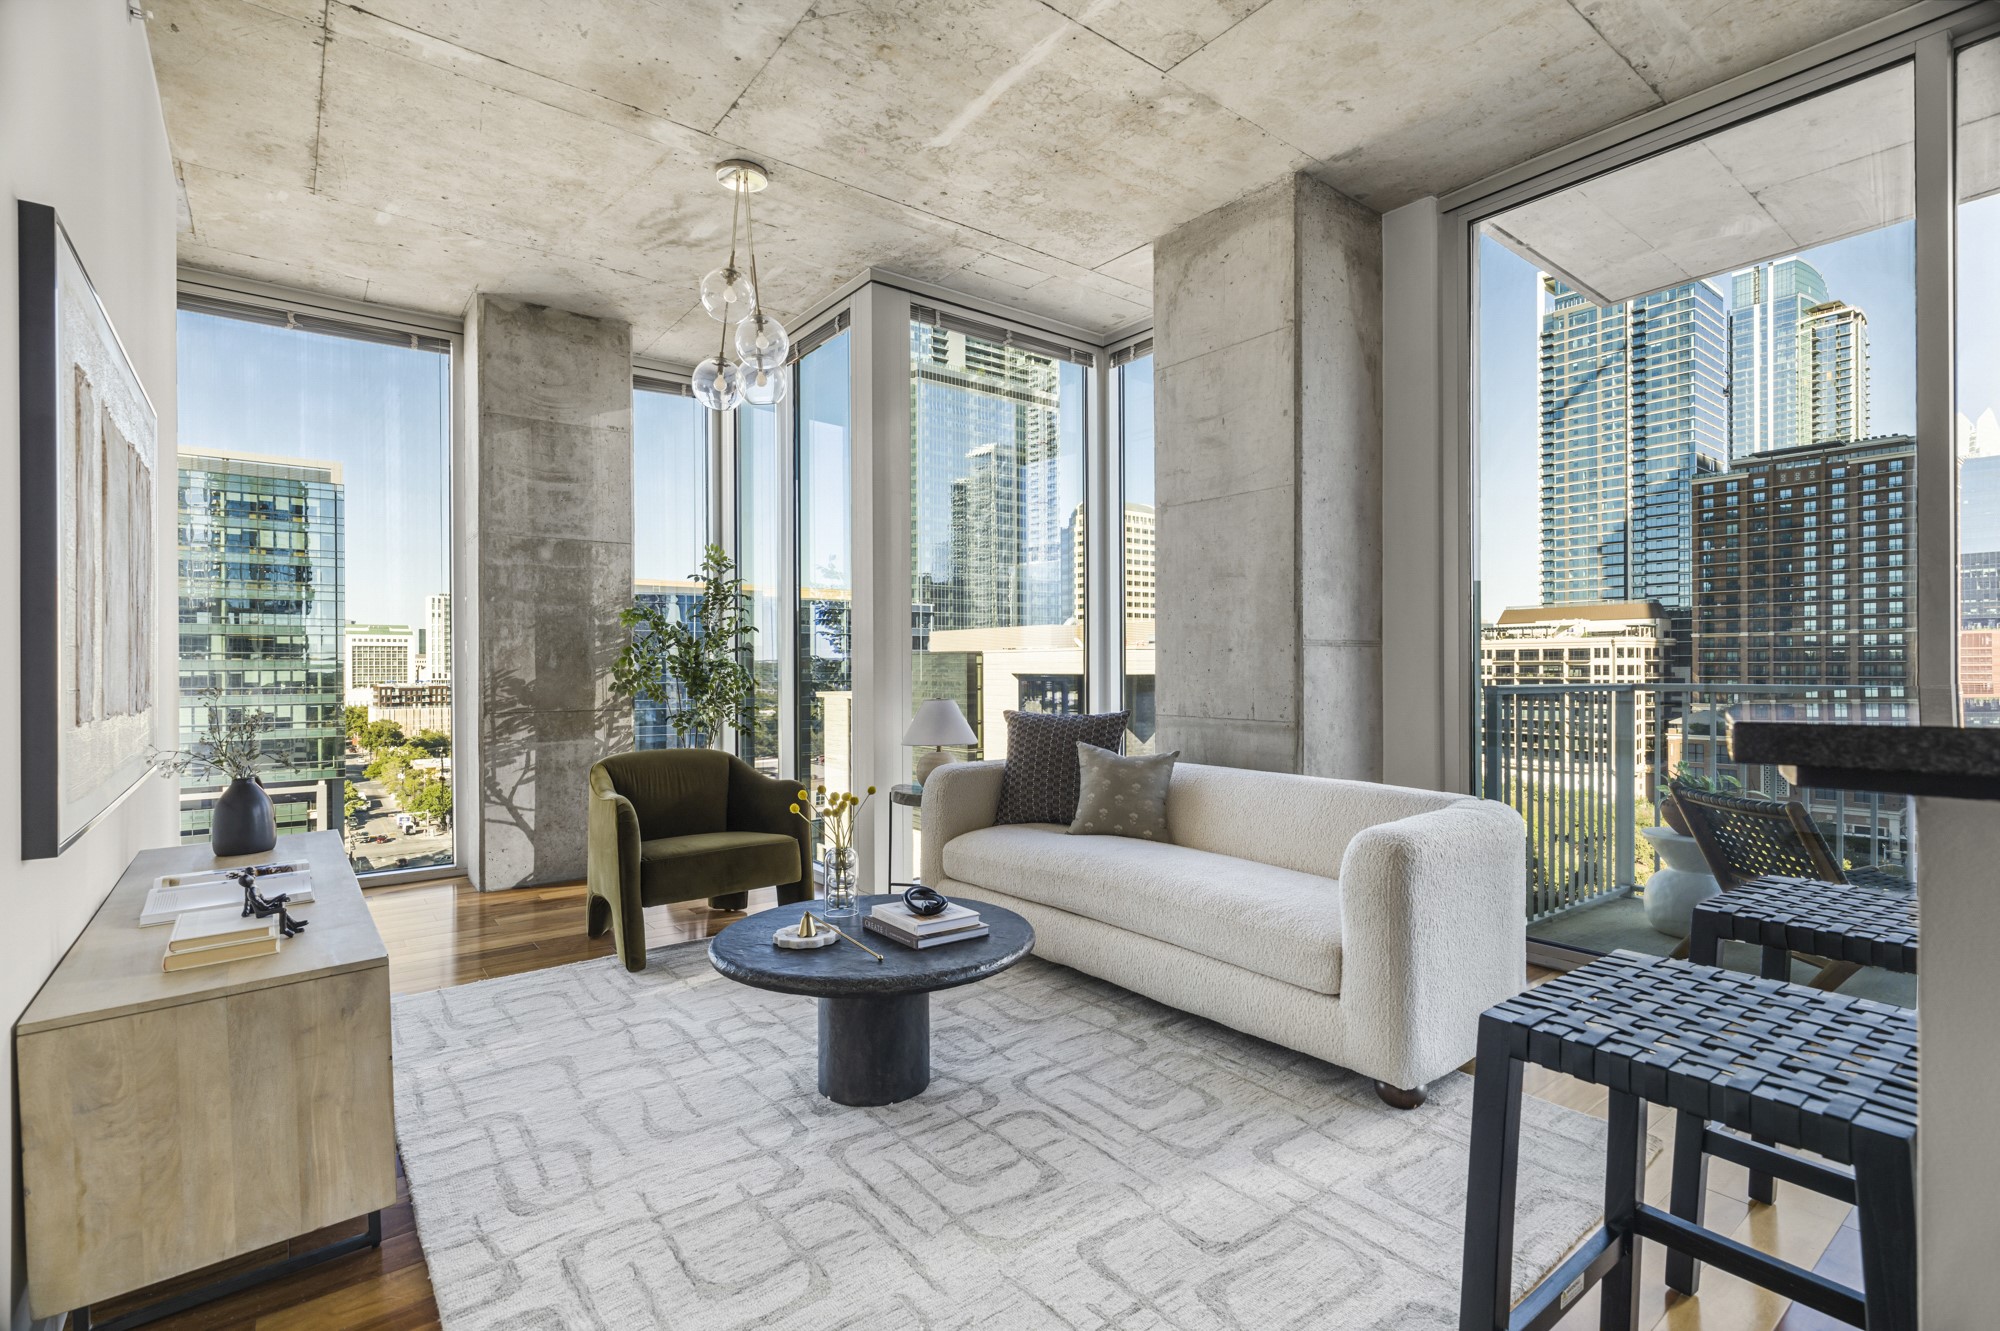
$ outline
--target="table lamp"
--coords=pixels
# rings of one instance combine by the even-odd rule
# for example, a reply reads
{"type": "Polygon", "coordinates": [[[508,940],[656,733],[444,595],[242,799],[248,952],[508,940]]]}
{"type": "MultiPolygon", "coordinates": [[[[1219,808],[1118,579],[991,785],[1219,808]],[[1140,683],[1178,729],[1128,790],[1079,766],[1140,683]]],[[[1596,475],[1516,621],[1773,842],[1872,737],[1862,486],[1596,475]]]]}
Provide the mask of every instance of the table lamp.
{"type": "Polygon", "coordinates": [[[916,782],[921,786],[936,768],[950,761],[942,746],[968,746],[978,744],[978,739],[956,702],[949,699],[932,699],[921,703],[901,742],[908,747],[931,746],[930,751],[916,756],[913,771],[916,782]]]}

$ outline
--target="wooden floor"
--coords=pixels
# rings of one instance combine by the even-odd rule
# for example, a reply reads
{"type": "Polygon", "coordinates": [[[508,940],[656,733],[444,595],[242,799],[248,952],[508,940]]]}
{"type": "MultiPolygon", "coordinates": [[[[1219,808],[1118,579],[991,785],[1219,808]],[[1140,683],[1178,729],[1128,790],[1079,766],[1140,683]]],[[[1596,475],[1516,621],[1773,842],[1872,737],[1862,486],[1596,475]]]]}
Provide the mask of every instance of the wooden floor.
{"type": "MultiPolygon", "coordinates": [[[[391,986],[398,992],[418,992],[611,954],[610,939],[586,940],[581,885],[478,894],[461,880],[370,890],[369,901],[390,953],[391,986]]],[[[157,1331],[420,1331],[440,1325],[401,1173],[397,1203],[385,1216],[382,1248],[361,1252],[153,1324],[157,1331]]],[[[1858,1284],[1858,1246],[1850,1207],[1780,1182],[1776,1205],[1750,1208],[1742,1169],[1718,1160],[1711,1165],[1708,1223],[1742,1242],[1851,1284],[1858,1284]]],[[[1651,1243],[1645,1247],[1645,1299],[1642,1331],[1828,1331],[1842,1325],[1715,1271],[1705,1272],[1702,1296],[1668,1303],[1662,1277],[1663,1251],[1651,1243]]],[[[647,940],[652,946],[707,937],[744,916],[694,905],[648,909],[647,940]]],[[[1530,1067],[1524,1084],[1532,1095],[1601,1116],[1606,1108],[1604,1090],[1530,1067]]],[[[99,1321],[172,1289],[284,1255],[278,1248],[93,1311],[99,1321]]],[[[1671,1124],[1656,1115],[1653,1133],[1669,1147],[1648,1171],[1647,1193],[1657,1202],[1667,1195],[1671,1124]]],[[[1564,1331],[1592,1331],[1598,1323],[1594,1290],[1560,1324],[1564,1331]]],[[[295,1242],[301,1251],[359,1228],[350,1226],[295,1242]]],[[[752,913],[775,901],[769,889],[751,896],[752,913]]]]}

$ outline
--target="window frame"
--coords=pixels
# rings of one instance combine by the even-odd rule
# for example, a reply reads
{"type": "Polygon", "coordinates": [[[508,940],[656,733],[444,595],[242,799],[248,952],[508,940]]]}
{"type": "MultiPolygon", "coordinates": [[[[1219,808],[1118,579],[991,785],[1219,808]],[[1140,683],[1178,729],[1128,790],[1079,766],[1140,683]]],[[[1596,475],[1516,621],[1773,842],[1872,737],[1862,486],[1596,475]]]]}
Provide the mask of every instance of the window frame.
{"type": "Polygon", "coordinates": [[[477,788],[480,765],[477,690],[459,686],[467,677],[477,639],[477,609],[465,519],[473,507],[465,501],[476,465],[475,433],[467,423],[468,384],[463,320],[356,301],[182,267],[176,275],[176,316],[184,307],[229,318],[227,307],[285,317],[286,325],[340,336],[312,325],[324,323],[404,337],[434,339],[447,343],[449,420],[446,438],[445,523],[449,554],[449,593],[452,599],[452,758],[449,777],[453,800],[453,854],[450,863],[356,873],[365,889],[463,876],[467,866],[478,863],[478,818],[464,815],[461,800],[477,788]]]}

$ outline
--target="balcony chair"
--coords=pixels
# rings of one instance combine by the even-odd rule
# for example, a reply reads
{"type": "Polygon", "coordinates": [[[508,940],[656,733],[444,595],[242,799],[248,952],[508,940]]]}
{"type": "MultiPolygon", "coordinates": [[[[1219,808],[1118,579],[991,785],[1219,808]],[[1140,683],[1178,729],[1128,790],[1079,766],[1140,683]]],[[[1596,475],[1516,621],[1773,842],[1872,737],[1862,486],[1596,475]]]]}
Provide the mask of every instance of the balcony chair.
{"type": "Polygon", "coordinates": [[[808,900],[812,894],[808,821],[790,810],[800,791],[796,782],[765,776],[736,756],[712,749],[670,749],[632,752],[609,757],[592,766],[589,778],[587,932],[594,939],[611,929],[623,964],[634,973],[646,967],[643,907],[707,898],[716,910],[742,910],[751,888],[776,885],[780,904],[808,900]]]}

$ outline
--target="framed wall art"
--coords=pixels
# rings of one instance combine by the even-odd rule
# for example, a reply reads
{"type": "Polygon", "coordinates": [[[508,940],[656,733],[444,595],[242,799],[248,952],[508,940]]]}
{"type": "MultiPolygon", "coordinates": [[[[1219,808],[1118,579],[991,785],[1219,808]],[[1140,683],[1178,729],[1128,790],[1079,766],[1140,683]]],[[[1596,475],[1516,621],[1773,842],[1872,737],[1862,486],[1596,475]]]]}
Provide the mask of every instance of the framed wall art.
{"type": "Polygon", "coordinates": [[[128,794],[145,775],[160,690],[156,636],[157,416],[73,245],[52,207],[21,200],[19,213],[23,858],[55,858],[128,794]]]}

